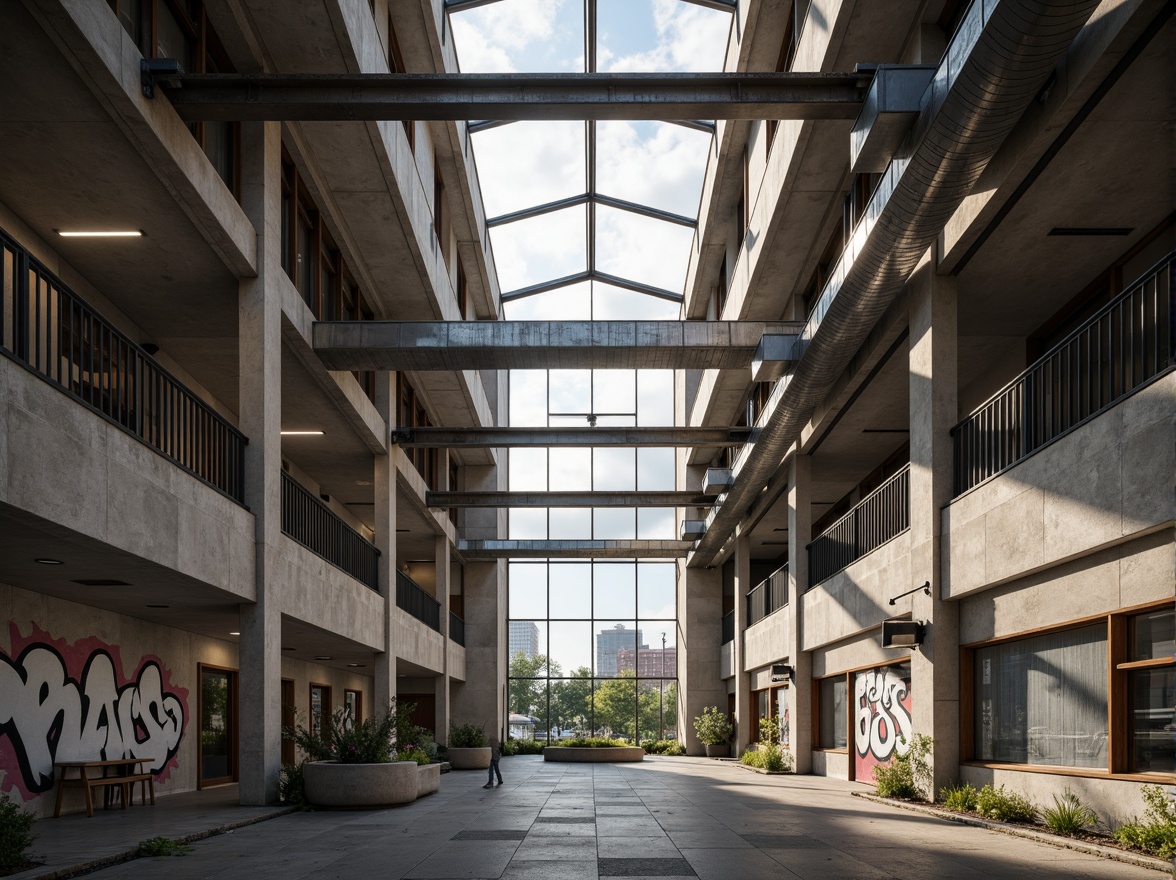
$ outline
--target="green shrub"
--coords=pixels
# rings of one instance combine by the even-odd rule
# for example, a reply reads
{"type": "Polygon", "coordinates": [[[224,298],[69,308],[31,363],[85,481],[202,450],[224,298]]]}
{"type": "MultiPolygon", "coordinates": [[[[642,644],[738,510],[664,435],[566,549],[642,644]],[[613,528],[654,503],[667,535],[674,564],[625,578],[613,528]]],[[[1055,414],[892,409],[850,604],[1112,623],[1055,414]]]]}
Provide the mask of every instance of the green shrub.
{"type": "Polygon", "coordinates": [[[791,772],[793,768],[793,759],[791,753],[781,748],[776,742],[760,743],[756,749],[745,751],[740,759],[742,764],[773,772],[791,772]]]}
{"type": "Polygon", "coordinates": [[[510,739],[503,743],[501,747],[503,756],[516,755],[541,755],[547,744],[544,742],[531,739],[510,739]]]}
{"type": "Polygon", "coordinates": [[[576,737],[565,740],[553,745],[560,747],[594,748],[615,747],[627,747],[632,744],[620,739],[604,737],[585,737],[576,737]]]}
{"type": "Polygon", "coordinates": [[[702,714],[694,718],[693,725],[699,740],[705,745],[718,745],[728,742],[733,732],[733,727],[726,714],[715,706],[704,708],[702,714]]]}
{"type": "MultiPolygon", "coordinates": [[[[925,799],[933,778],[929,760],[934,739],[924,734],[914,734],[904,752],[895,749],[890,765],[876,765],[873,770],[878,796],[908,799],[925,799]]],[[[900,744],[908,742],[905,737],[900,737],[900,744]]]]}
{"type": "Polygon", "coordinates": [[[348,764],[371,763],[385,763],[392,760],[392,741],[398,718],[395,707],[391,705],[383,715],[372,717],[356,723],[341,709],[326,718],[327,735],[317,735],[301,725],[283,727],[283,737],[294,742],[309,760],[332,760],[348,764]]]}
{"type": "Polygon", "coordinates": [[[675,740],[646,740],[641,742],[641,746],[647,754],[678,756],[685,754],[685,747],[675,740]]]}
{"type": "Polygon", "coordinates": [[[467,723],[459,725],[451,723],[450,726],[448,748],[481,748],[487,746],[487,738],[483,726],[467,723]]]}
{"type": "Polygon", "coordinates": [[[38,835],[32,831],[36,821],[35,815],[21,805],[11,800],[7,794],[0,794],[0,873],[12,873],[32,865],[28,852],[38,835]]]}
{"type": "Polygon", "coordinates": [[[976,795],[976,812],[988,818],[1006,822],[1032,822],[1036,817],[1036,810],[1029,799],[1021,794],[1006,791],[1003,785],[996,788],[986,784],[976,795]]]}
{"type": "Polygon", "coordinates": [[[1114,830],[1114,838],[1123,846],[1144,851],[1166,859],[1176,857],[1176,801],[1156,785],[1144,785],[1140,791],[1146,806],[1143,820],[1136,818],[1114,830]]]}
{"type": "Polygon", "coordinates": [[[961,812],[976,812],[978,791],[969,783],[964,783],[960,785],[950,785],[940,790],[940,797],[946,809],[961,812]]]}
{"type": "Polygon", "coordinates": [[[1048,827],[1056,833],[1071,836],[1097,823],[1099,817],[1093,810],[1067,789],[1061,797],[1053,795],[1054,807],[1046,807],[1041,810],[1041,815],[1048,827]]]}
{"type": "Polygon", "coordinates": [[[740,759],[740,763],[744,765],[759,768],[763,768],[764,762],[764,757],[762,752],[757,749],[755,750],[748,750],[743,753],[740,759]]]}
{"type": "Polygon", "coordinates": [[[305,796],[304,783],[304,762],[296,764],[285,764],[281,766],[279,780],[279,798],[281,802],[306,810],[310,810],[311,806],[305,796]]]}
{"type": "Polygon", "coordinates": [[[413,744],[408,744],[396,752],[396,761],[414,761],[419,765],[426,765],[430,763],[430,759],[427,753],[421,748],[413,744]]]}
{"type": "Polygon", "coordinates": [[[137,855],[141,857],[159,857],[182,856],[193,851],[193,847],[181,843],[164,836],[158,836],[140,842],[137,848],[137,855]]]}

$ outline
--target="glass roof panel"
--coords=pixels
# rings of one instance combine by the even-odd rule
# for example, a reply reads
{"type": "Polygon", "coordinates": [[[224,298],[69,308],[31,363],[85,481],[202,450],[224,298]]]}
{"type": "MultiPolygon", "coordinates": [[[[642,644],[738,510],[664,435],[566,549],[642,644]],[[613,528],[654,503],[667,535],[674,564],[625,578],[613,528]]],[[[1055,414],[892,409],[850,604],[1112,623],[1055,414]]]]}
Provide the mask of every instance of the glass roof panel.
{"type": "Polygon", "coordinates": [[[570,286],[512,301],[503,304],[504,319],[513,321],[584,320],[592,320],[591,286],[590,282],[580,282],[570,286]]]}
{"type": "Polygon", "coordinates": [[[694,233],[690,228],[600,205],[596,210],[597,267],[600,271],[621,278],[679,293],[683,291],[689,253],[694,233]]]}
{"type": "Polygon", "coordinates": [[[479,131],[472,135],[480,185],[487,218],[491,218],[585,193],[585,124],[578,121],[557,122],[519,122],[479,131]]]}
{"type": "Polygon", "coordinates": [[[679,320],[682,307],[678,303],[641,294],[600,282],[593,282],[593,320],[679,320]]]}
{"type": "Polygon", "coordinates": [[[586,210],[583,205],[496,227],[489,231],[501,289],[505,293],[540,283],[586,271],[586,210]]]}
{"type": "Polygon", "coordinates": [[[598,0],[597,38],[598,71],[631,72],[717,71],[722,70],[733,14],[675,0],[598,0]]]}
{"type": "Polygon", "coordinates": [[[612,121],[597,123],[597,192],[692,218],[697,217],[704,172],[712,138],[710,134],[663,122],[635,122],[612,121]]]}
{"type": "Polygon", "coordinates": [[[583,67],[583,10],[580,3],[567,0],[502,0],[480,7],[451,15],[450,19],[462,72],[556,72],[581,71],[583,67]]]}

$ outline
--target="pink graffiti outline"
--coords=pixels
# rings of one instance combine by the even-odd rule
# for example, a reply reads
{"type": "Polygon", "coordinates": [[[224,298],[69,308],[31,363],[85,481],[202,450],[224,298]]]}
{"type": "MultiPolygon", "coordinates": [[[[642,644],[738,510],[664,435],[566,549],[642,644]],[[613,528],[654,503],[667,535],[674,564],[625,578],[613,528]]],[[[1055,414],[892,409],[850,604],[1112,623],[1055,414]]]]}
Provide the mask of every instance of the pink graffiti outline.
{"type": "MultiPolygon", "coordinates": [[[[189,690],[172,682],[171,671],[156,654],[143,654],[132,676],[126,676],[119,646],[106,643],[95,636],[84,637],[70,644],[64,637],[54,638],[34,622],[30,622],[31,631],[28,637],[22,635],[16,621],[9,621],[10,650],[6,657],[15,665],[24,650],[36,644],[53,648],[64,659],[67,676],[80,687],[82,676],[91,657],[97,652],[106,652],[111,657],[118,689],[137,682],[145,666],[153,662],[160,671],[163,692],[172,694],[180,699],[184,708],[180,739],[182,743],[189,720],[189,690]]],[[[0,791],[9,792],[17,788],[25,801],[41,795],[29,791],[20,772],[9,770],[0,786],[0,791]]],[[[0,739],[0,767],[18,768],[18,761],[13,742],[9,737],[3,735],[0,739]]],[[[155,776],[160,783],[168,779],[172,770],[179,767],[177,752],[155,776]]]]}

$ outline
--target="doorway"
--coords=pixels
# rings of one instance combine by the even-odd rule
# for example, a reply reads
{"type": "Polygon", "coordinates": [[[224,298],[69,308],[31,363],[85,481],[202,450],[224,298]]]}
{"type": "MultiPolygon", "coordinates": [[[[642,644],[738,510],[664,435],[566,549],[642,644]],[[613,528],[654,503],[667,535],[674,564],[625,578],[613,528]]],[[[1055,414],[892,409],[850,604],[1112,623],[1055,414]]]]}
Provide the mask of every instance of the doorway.
{"type": "Polygon", "coordinates": [[[198,786],[201,788],[238,781],[238,711],[237,670],[200,664],[198,669],[200,684],[199,706],[200,728],[200,747],[198,753],[198,786]]]}

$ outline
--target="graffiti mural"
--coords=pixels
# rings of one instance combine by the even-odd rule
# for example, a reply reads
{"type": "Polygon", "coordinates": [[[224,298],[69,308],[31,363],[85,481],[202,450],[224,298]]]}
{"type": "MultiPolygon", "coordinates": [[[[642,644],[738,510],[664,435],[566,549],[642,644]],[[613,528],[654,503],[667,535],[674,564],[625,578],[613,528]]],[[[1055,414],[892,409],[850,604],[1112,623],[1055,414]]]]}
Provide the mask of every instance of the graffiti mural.
{"type": "Polygon", "coordinates": [[[19,790],[25,800],[53,789],[55,761],[116,759],[135,757],[151,760],[151,770],[162,781],[177,764],[176,755],[187,721],[188,691],[171,683],[170,673],[155,656],[143,655],[130,678],[124,675],[119,648],[90,637],[71,644],[62,639],[54,639],[34,625],[28,638],[22,636],[16,624],[10,622],[10,657],[0,652],[0,771],[4,771],[0,791],[19,790]]]}
{"type": "Polygon", "coordinates": [[[864,781],[873,780],[873,766],[888,764],[896,750],[904,755],[907,747],[899,738],[910,739],[912,733],[910,684],[911,678],[909,662],[899,665],[874,669],[859,673],[855,677],[855,778],[864,781]]]}

